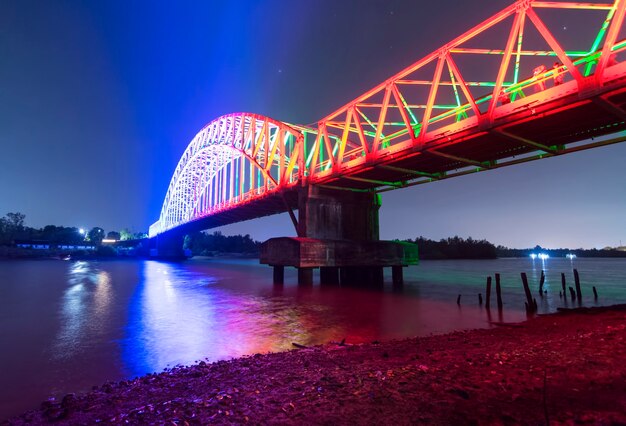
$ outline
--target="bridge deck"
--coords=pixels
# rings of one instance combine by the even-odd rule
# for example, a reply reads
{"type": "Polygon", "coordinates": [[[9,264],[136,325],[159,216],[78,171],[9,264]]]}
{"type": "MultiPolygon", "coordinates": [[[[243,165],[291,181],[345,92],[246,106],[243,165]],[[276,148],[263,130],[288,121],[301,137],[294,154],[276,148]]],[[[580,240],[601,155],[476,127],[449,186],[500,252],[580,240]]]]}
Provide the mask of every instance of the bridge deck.
{"type": "Polygon", "coordinates": [[[387,156],[377,159],[367,159],[360,165],[336,169],[313,181],[318,184],[361,190],[385,190],[509,165],[566,153],[624,140],[623,135],[606,141],[602,137],[626,130],[626,90],[623,86],[626,79],[626,62],[613,67],[611,74],[617,76],[601,93],[593,92],[583,98],[577,89],[575,81],[543,91],[499,108],[493,123],[486,123],[479,120],[464,120],[464,129],[458,129],[457,124],[433,131],[426,135],[425,142],[419,146],[408,140],[387,156]]]}

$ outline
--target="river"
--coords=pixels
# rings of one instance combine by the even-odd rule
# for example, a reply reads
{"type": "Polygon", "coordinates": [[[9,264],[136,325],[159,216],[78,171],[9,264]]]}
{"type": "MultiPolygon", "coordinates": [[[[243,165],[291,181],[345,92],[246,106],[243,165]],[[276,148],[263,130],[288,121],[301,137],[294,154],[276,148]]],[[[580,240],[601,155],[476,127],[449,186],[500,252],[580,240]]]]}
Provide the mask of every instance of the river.
{"type": "Polygon", "coordinates": [[[60,397],[69,392],[82,392],[108,380],[119,380],[201,360],[213,361],[251,354],[292,349],[292,343],[311,345],[346,339],[349,344],[441,333],[456,330],[490,326],[489,321],[519,321],[525,318],[523,294],[519,272],[526,272],[541,313],[552,312],[562,306],[574,306],[570,300],[560,298],[561,272],[566,273],[568,284],[573,286],[572,268],[577,268],[581,276],[584,306],[626,303],[626,259],[580,259],[506,259],[475,261],[422,261],[419,266],[405,268],[405,285],[401,290],[393,289],[388,274],[384,289],[363,289],[316,285],[305,287],[296,285],[296,271],[288,267],[285,272],[285,286],[272,286],[272,270],[251,259],[193,259],[180,263],[134,260],[90,261],[0,260],[0,420],[34,407],[50,396],[60,397]],[[496,309],[487,310],[478,304],[478,293],[484,293],[486,276],[499,272],[502,278],[504,309],[500,315],[496,309]],[[540,298],[537,289],[542,268],[546,273],[546,295],[540,298]],[[593,299],[591,285],[598,287],[599,299],[593,299]],[[456,305],[457,294],[462,294],[460,307],[456,305]]]}

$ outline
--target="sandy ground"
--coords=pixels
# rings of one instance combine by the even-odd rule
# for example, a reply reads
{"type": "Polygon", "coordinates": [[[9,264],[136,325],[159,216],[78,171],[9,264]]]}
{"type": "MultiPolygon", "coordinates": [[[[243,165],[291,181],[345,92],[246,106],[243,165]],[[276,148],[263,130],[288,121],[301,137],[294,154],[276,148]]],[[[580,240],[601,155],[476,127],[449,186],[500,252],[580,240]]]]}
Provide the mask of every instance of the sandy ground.
{"type": "Polygon", "coordinates": [[[105,384],[84,395],[68,395],[60,401],[47,401],[38,409],[9,420],[5,424],[92,424],[97,422],[125,424],[354,424],[626,424],[626,304],[609,308],[582,309],[534,318],[523,323],[494,325],[492,329],[467,331],[443,335],[362,345],[334,344],[310,348],[298,348],[288,352],[252,356],[209,364],[203,362],[189,367],[178,368],[132,380],[105,384]]]}

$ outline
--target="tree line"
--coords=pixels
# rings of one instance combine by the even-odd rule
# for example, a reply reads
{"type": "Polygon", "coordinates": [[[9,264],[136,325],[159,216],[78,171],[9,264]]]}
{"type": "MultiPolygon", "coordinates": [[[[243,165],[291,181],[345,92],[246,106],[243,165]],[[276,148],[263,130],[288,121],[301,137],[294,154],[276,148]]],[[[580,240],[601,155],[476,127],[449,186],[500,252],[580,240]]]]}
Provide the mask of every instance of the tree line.
{"type": "Polygon", "coordinates": [[[250,255],[258,255],[261,243],[252,239],[249,234],[241,235],[226,236],[218,231],[211,234],[204,232],[195,232],[185,237],[185,248],[191,250],[193,255],[209,256],[218,253],[240,253],[250,255]]]}
{"type": "MultiPolygon", "coordinates": [[[[626,251],[611,248],[601,249],[569,249],[565,248],[547,249],[537,246],[533,248],[515,249],[493,244],[483,239],[477,240],[470,237],[466,239],[457,236],[437,241],[421,237],[404,241],[417,244],[420,259],[494,259],[500,257],[527,257],[531,254],[545,253],[552,257],[564,257],[568,254],[573,254],[579,257],[626,257],[626,251]]],[[[81,232],[80,228],[49,225],[39,228],[25,226],[25,215],[18,212],[11,212],[0,218],[0,245],[13,245],[18,240],[41,241],[61,245],[75,245],[87,242],[99,246],[103,238],[119,240],[139,240],[147,237],[146,233],[134,233],[127,230],[105,232],[101,227],[95,227],[86,232],[81,232]]],[[[249,235],[241,235],[225,236],[219,231],[211,234],[207,232],[193,233],[185,237],[185,248],[190,249],[193,255],[211,255],[217,253],[240,253],[250,255],[258,255],[261,243],[252,239],[249,235]]]]}
{"type": "Polygon", "coordinates": [[[613,248],[597,249],[570,249],[566,248],[548,249],[542,247],[538,245],[532,248],[528,248],[520,249],[510,248],[500,245],[497,246],[485,240],[476,240],[470,237],[466,239],[456,236],[451,238],[443,239],[436,241],[420,237],[413,240],[404,240],[418,245],[419,258],[427,260],[432,259],[490,259],[510,257],[528,257],[532,254],[538,254],[543,253],[553,257],[559,257],[564,258],[568,254],[580,257],[587,257],[622,258],[626,257],[626,251],[613,248]]]}
{"type": "Polygon", "coordinates": [[[23,240],[28,241],[44,241],[52,244],[75,245],[87,242],[97,245],[101,243],[104,238],[120,240],[128,240],[146,238],[146,233],[134,233],[127,230],[106,232],[100,227],[94,227],[87,231],[81,232],[81,228],[50,225],[39,228],[30,227],[25,225],[25,214],[17,212],[11,212],[0,218],[0,245],[13,245],[17,241],[23,240]]]}
{"type": "Polygon", "coordinates": [[[428,239],[421,236],[413,240],[409,239],[404,241],[417,244],[418,248],[419,258],[424,260],[435,259],[495,259],[497,256],[495,246],[486,240],[476,240],[471,237],[465,239],[457,236],[437,241],[428,239]]]}
{"type": "Polygon", "coordinates": [[[570,249],[566,248],[548,249],[542,247],[538,245],[533,248],[519,249],[513,249],[499,245],[496,249],[497,257],[527,257],[534,253],[535,254],[544,253],[552,257],[566,257],[566,255],[571,254],[575,255],[578,257],[585,257],[622,258],[626,257],[626,251],[613,248],[597,249],[570,249]]]}

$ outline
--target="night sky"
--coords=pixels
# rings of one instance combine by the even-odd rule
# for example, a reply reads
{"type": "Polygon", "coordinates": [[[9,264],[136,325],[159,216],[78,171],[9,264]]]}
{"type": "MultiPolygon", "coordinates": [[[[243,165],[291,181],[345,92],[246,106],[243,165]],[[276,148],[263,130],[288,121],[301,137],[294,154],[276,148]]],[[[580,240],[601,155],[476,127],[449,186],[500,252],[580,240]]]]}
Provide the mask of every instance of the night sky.
{"type": "MultiPolygon", "coordinates": [[[[177,2],[129,1],[51,1],[3,0],[0,6],[0,216],[11,211],[25,212],[27,225],[37,227],[49,224],[85,227],[101,226],[107,231],[128,228],[143,232],[157,219],[172,173],[187,144],[206,123],[228,112],[250,111],[288,122],[307,124],[316,121],[511,3],[507,0],[372,1],[352,0],[177,2]]],[[[626,243],[626,166],[626,143],[385,193],[381,213],[381,238],[470,236],[513,247],[605,247],[626,243]]],[[[288,218],[282,215],[225,227],[226,233],[249,233],[256,239],[295,234],[288,218]]]]}

